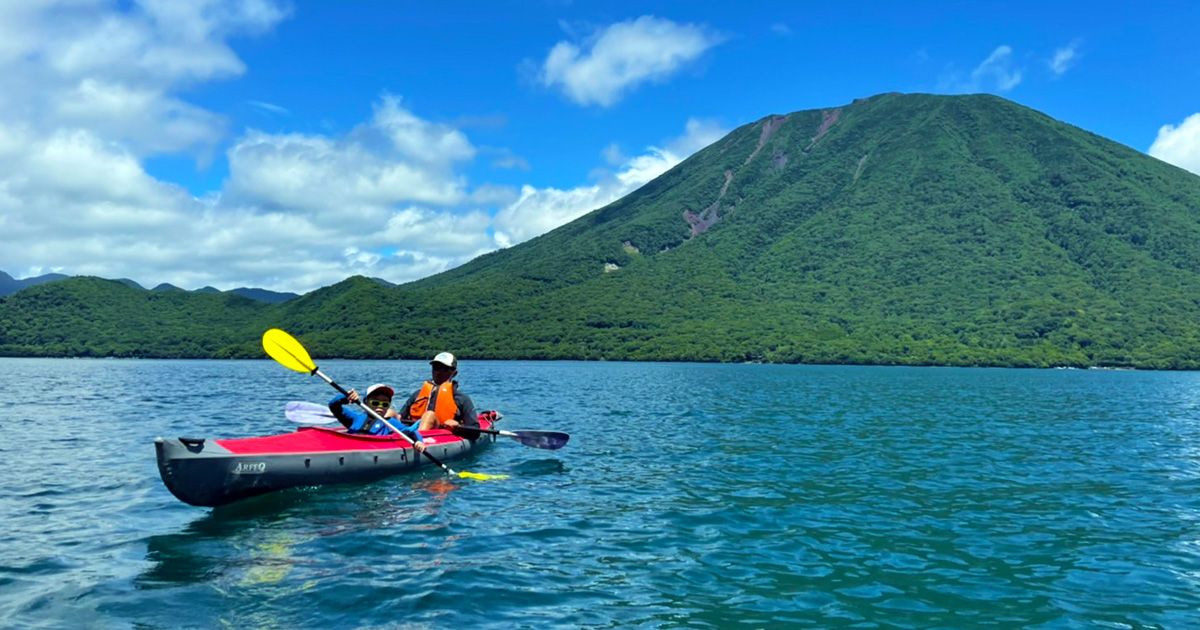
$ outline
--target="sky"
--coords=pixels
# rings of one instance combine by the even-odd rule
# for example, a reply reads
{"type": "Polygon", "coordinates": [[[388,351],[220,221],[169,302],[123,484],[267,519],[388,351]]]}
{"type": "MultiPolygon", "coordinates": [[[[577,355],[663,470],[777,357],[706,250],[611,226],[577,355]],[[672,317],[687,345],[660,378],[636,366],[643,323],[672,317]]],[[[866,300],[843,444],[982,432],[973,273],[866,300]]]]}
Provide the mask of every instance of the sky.
{"type": "Polygon", "coordinates": [[[358,274],[403,283],[453,268],[481,254],[523,242],[622,197],[733,129],[771,114],[835,106],[883,92],[994,93],[1200,174],[1200,3],[1051,2],[638,2],[401,2],[0,0],[0,269],[18,278],[50,273],[132,279],[150,288],[164,281],[187,289],[253,287],[304,293],[358,274]]]}

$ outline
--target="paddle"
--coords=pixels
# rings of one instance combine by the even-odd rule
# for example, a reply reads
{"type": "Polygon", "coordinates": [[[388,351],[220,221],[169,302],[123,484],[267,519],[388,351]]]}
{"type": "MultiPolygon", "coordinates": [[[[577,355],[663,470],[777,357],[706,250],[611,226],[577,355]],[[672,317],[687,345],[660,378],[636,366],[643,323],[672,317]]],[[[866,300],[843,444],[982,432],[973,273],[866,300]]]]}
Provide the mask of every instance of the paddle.
{"type": "MultiPolygon", "coordinates": [[[[264,349],[269,356],[285,367],[294,371],[318,376],[345,396],[349,396],[349,392],[320,371],[300,342],[283,330],[275,328],[267,331],[263,334],[262,342],[264,349]]],[[[447,466],[423,448],[421,452],[432,462],[449,474],[464,478],[482,480],[507,478],[505,475],[491,475],[462,471],[457,472],[447,466]]],[[[382,423],[405,440],[415,446],[415,442],[410,437],[403,433],[368,406],[360,405],[372,418],[382,423]]]]}
{"type": "Polygon", "coordinates": [[[479,433],[485,433],[513,439],[526,446],[550,450],[555,450],[565,446],[570,437],[568,433],[549,431],[527,430],[507,431],[486,429],[459,425],[452,430],[455,434],[468,439],[475,439],[479,433]]]}
{"type": "Polygon", "coordinates": [[[330,412],[327,406],[309,402],[297,401],[290,401],[285,406],[285,417],[290,421],[298,424],[310,426],[329,424],[337,421],[336,417],[330,412]]]}
{"type": "MultiPolygon", "coordinates": [[[[455,434],[473,440],[481,433],[485,433],[510,438],[526,446],[550,450],[555,450],[565,446],[570,437],[567,433],[549,431],[527,430],[508,431],[461,426],[452,429],[455,434]]],[[[304,425],[319,425],[333,422],[337,420],[327,406],[316,403],[300,401],[291,401],[285,405],[285,415],[290,421],[304,425]]]]}

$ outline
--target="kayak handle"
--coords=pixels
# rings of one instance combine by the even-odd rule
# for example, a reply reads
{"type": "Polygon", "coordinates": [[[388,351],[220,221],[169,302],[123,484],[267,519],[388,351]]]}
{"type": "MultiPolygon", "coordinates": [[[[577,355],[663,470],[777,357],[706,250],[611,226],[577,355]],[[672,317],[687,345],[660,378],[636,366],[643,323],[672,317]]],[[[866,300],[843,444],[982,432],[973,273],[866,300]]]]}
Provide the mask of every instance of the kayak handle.
{"type": "Polygon", "coordinates": [[[190,451],[197,452],[202,449],[205,442],[205,438],[183,437],[178,437],[179,441],[190,451]]]}

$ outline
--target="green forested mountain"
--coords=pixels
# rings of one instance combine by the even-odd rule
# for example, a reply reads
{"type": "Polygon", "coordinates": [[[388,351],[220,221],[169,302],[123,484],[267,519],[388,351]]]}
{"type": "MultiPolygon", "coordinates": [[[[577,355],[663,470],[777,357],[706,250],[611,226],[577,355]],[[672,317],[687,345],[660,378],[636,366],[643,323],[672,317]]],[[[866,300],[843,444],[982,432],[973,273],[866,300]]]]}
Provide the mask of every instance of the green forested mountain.
{"type": "Polygon", "coordinates": [[[136,354],[160,356],[259,356],[258,335],[266,326],[283,326],[299,336],[317,356],[422,357],[446,348],[466,357],[640,359],[986,365],[1093,365],[1200,368],[1200,177],[998,97],[885,94],[840,107],[768,117],[741,127],[629,196],[529,242],[489,254],[443,274],[394,288],[358,277],[275,306],[219,295],[128,293],[100,280],[75,279],[37,287],[0,300],[0,354],[136,354]]]}
{"type": "MultiPolygon", "coordinates": [[[[17,279],[0,270],[0,297],[7,296],[29,287],[63,280],[73,277],[61,274],[47,274],[35,277],[22,279],[17,279]]],[[[258,288],[239,287],[228,291],[230,293],[250,298],[256,301],[271,303],[280,303],[299,296],[295,294],[276,292],[258,288]]],[[[186,291],[186,290],[168,283],[161,283],[150,290],[158,292],[171,291],[186,291]]],[[[144,288],[138,283],[132,279],[123,278],[116,281],[135,289],[144,288]]],[[[223,293],[214,287],[208,286],[194,290],[198,293],[223,293]]]]}
{"type": "Polygon", "coordinates": [[[31,286],[64,279],[69,277],[61,274],[48,274],[22,279],[17,279],[8,274],[0,270],[0,297],[6,296],[31,286]]]}
{"type": "Polygon", "coordinates": [[[258,324],[268,305],[232,294],[202,294],[179,291],[153,291],[131,287],[118,281],[89,277],[75,277],[26,289],[0,301],[0,354],[11,356],[109,356],[224,357],[233,356],[233,348],[248,338],[262,335],[258,324]]]}

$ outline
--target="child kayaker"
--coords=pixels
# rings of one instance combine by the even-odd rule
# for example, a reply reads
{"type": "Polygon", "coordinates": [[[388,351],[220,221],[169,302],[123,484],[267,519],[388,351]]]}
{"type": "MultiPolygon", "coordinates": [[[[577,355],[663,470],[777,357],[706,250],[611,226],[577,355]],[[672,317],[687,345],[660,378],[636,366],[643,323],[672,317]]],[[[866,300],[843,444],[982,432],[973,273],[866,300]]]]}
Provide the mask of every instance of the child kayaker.
{"type": "MultiPolygon", "coordinates": [[[[363,433],[373,435],[389,435],[393,433],[385,424],[371,418],[362,408],[346,405],[360,402],[360,397],[356,390],[351,389],[348,396],[337,395],[329,403],[329,409],[333,414],[350,433],[363,433]]],[[[400,414],[390,407],[395,392],[390,386],[381,383],[369,386],[364,403],[398,429],[404,432],[420,445],[422,439],[416,424],[407,425],[400,421],[400,414]]]]}
{"type": "Polygon", "coordinates": [[[422,387],[411,395],[399,410],[403,418],[418,421],[420,430],[439,428],[453,429],[460,426],[475,428],[479,427],[478,418],[473,402],[470,397],[460,391],[457,382],[453,378],[457,373],[457,361],[453,354],[446,352],[440,352],[430,362],[433,379],[423,383],[422,387]]]}

